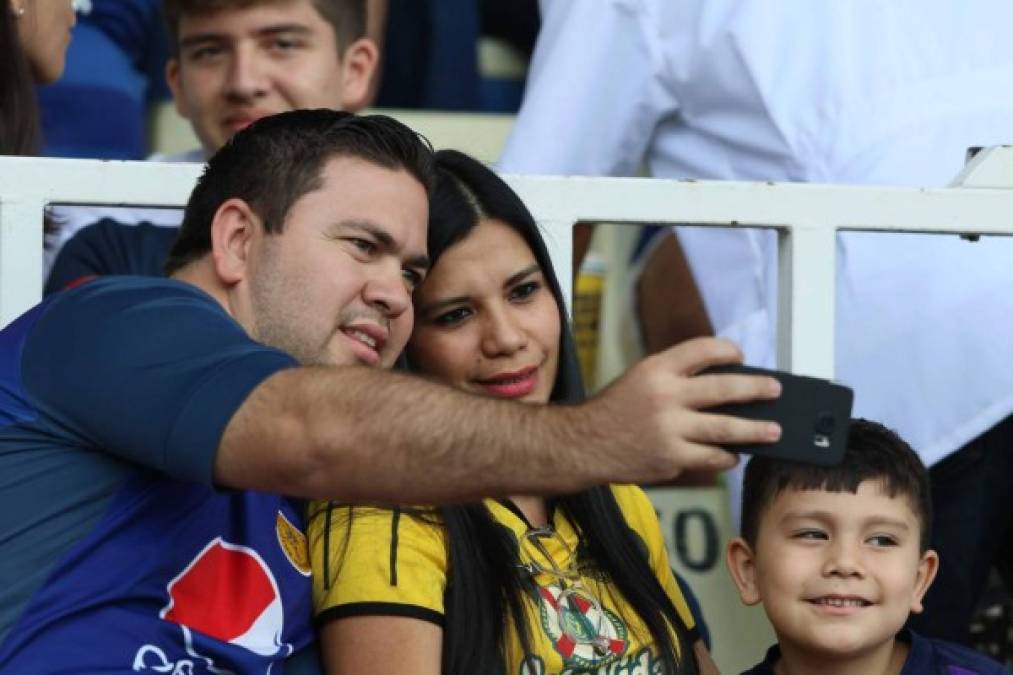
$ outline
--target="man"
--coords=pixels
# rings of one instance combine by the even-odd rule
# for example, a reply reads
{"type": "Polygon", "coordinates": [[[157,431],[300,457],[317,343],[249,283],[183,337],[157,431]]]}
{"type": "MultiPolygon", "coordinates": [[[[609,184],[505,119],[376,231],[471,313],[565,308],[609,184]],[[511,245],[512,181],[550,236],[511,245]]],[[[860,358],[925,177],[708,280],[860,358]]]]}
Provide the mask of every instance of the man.
{"type": "Polygon", "coordinates": [[[700,408],[733,400],[777,396],[776,381],[740,376],[694,375],[708,365],[736,361],[740,354],[727,342],[704,340],[657,355],[585,405],[539,407],[474,397],[412,376],[385,372],[401,351],[412,326],[411,288],[426,274],[426,229],[430,152],[413,132],[387,117],[360,118],[329,110],[302,110],[263,119],[241,132],[212,157],[187,206],[181,232],[166,264],[172,278],[108,277],[53,295],[0,332],[0,570],[0,672],[266,672],[311,641],[308,555],[298,498],[423,503],[579,489],[593,484],[667,479],[685,468],[728,468],[735,459],[711,444],[773,440],[777,426],[698,412],[700,408]]]}
{"type": "MultiPolygon", "coordinates": [[[[171,56],[166,67],[166,77],[180,115],[189,120],[202,147],[179,155],[157,155],[152,158],[161,161],[203,162],[241,128],[260,117],[294,109],[323,107],[356,112],[368,104],[379,55],[375,41],[367,33],[367,0],[164,0],[164,11],[171,42],[171,56]]],[[[56,211],[60,229],[52,240],[47,256],[55,267],[47,278],[46,293],[56,291],[77,279],[94,273],[158,273],[182,215],[174,209],[123,209],[63,208],[56,211]],[[112,219],[93,227],[88,227],[104,218],[112,219]],[[68,250],[60,260],[59,252],[66,246],[68,250]],[[137,229],[118,226],[140,224],[137,229]]]]}

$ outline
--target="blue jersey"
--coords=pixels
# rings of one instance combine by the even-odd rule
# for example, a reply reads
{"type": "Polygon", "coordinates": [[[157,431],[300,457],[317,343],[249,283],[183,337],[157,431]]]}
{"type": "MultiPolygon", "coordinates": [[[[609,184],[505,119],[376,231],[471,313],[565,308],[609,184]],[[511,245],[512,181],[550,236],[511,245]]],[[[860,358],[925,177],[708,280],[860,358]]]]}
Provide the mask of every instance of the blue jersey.
{"type": "Polygon", "coordinates": [[[216,301],[191,285],[164,279],[119,277],[96,280],[49,298],[0,332],[0,673],[78,672],[83,673],[280,673],[282,660],[311,641],[311,592],[302,505],[276,495],[216,488],[211,479],[218,442],[230,418],[254,387],[276,371],[296,365],[290,356],[254,342],[216,301]]]}
{"type": "MultiPolygon", "coordinates": [[[[995,661],[975,651],[963,646],[940,640],[925,638],[905,629],[898,636],[899,640],[909,643],[910,649],[900,675],[1009,675],[1010,671],[995,661]]],[[[775,675],[774,666],[781,657],[779,647],[775,645],[768,650],[765,660],[740,675],[775,675]]]]}

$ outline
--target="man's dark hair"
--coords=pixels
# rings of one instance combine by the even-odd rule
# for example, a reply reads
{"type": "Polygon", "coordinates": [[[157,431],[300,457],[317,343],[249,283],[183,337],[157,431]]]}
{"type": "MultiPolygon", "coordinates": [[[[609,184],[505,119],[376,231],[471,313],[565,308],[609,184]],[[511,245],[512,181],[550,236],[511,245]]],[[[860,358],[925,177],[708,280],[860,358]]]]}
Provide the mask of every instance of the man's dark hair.
{"type": "Polygon", "coordinates": [[[788,490],[816,490],[857,493],[859,485],[865,481],[880,481],[886,494],[891,497],[902,496],[907,498],[920,523],[920,547],[923,552],[928,548],[931,530],[932,512],[928,472],[921,460],[910,446],[893,431],[876,422],[863,419],[853,419],[850,424],[846,451],[841,464],[831,467],[817,466],[755,455],[746,466],[743,489],[741,535],[750,546],[755,548],[760,524],[764,512],[781,492],[788,490]]]}
{"type": "Polygon", "coordinates": [[[238,198],[246,202],[260,218],[267,233],[278,234],[283,231],[286,215],[294,203],[304,195],[321,188],[324,165],[335,157],[354,157],[388,169],[406,171],[420,182],[428,193],[432,184],[432,149],[427,140],[400,122],[383,115],[359,116],[329,109],[306,109],[287,112],[261,119],[233,136],[209,161],[189,199],[180,230],[165,265],[165,274],[172,274],[211,251],[211,224],[217,210],[227,199],[238,198]]]}
{"type": "MultiPolygon", "coordinates": [[[[333,28],[337,43],[339,54],[356,40],[365,36],[367,23],[366,0],[312,0],[312,4],[319,13],[333,28]]],[[[179,47],[179,28],[182,17],[189,15],[208,15],[224,10],[238,9],[267,4],[277,4],[282,0],[163,0],[163,12],[171,41],[170,48],[172,55],[178,55],[179,47]]]]}

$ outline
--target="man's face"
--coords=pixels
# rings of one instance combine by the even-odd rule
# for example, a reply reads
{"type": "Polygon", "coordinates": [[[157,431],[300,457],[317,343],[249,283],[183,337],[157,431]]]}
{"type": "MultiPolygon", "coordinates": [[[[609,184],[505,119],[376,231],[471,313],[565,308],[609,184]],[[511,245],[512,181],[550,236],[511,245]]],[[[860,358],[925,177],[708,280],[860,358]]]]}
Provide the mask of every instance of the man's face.
{"type": "Polygon", "coordinates": [[[935,552],[920,553],[920,524],[906,496],[888,497],[877,480],[860,483],[857,493],[786,489],[777,496],[762,516],[754,552],[739,540],[730,546],[729,561],[744,603],[762,602],[785,655],[793,652],[827,659],[852,658],[893,648],[893,639],[911,612],[921,611],[921,600],[935,573],[937,561],[935,552]],[[737,556],[741,573],[735,574],[737,556]]]}
{"type": "Polygon", "coordinates": [[[427,271],[426,242],[428,203],[424,187],[405,170],[390,170],[351,156],[331,159],[322,171],[323,187],[299,198],[288,212],[282,234],[264,234],[262,228],[251,244],[249,268],[249,327],[255,339],[288,352],[304,364],[391,366],[406,344],[414,321],[410,293],[427,271]]]}
{"type": "Polygon", "coordinates": [[[190,121],[206,152],[213,153],[237,131],[262,117],[290,110],[306,108],[329,108],[356,111],[366,104],[368,87],[376,62],[375,46],[369,40],[358,40],[340,53],[333,28],[319,13],[311,0],[275,0],[240,8],[229,8],[213,13],[181,16],[178,27],[179,55],[167,64],[167,78],[179,113],[190,121]]]}

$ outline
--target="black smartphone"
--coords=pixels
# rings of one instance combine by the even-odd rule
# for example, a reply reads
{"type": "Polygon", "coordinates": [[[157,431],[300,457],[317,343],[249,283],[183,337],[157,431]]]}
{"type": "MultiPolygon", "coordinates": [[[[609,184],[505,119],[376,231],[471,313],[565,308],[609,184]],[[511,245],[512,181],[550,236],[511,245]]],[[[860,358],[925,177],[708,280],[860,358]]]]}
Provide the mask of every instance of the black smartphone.
{"type": "Polygon", "coordinates": [[[831,466],[841,463],[845,451],[853,401],[853,391],[848,387],[826,380],[779,371],[739,365],[709,367],[704,373],[729,373],[770,376],[780,381],[783,390],[779,399],[730,404],[709,408],[708,411],[740,417],[778,422],[782,429],[782,436],[776,443],[768,444],[740,445],[730,444],[723,447],[729,451],[767,456],[813,464],[831,466]]]}

